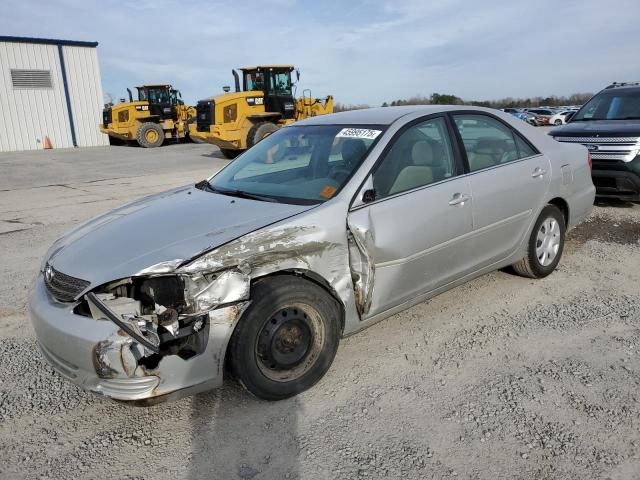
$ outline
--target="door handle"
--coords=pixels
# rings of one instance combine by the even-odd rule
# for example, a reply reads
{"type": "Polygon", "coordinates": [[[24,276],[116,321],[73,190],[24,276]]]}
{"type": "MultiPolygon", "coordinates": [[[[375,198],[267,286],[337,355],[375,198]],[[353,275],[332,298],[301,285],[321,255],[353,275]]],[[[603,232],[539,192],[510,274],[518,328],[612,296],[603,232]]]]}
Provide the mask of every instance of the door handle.
{"type": "Polygon", "coordinates": [[[541,177],[547,173],[547,171],[546,170],[539,167],[536,167],[532,173],[532,177],[534,178],[538,178],[541,177]]]}
{"type": "Polygon", "coordinates": [[[455,193],[449,203],[450,206],[462,206],[468,201],[471,199],[471,196],[465,194],[459,193],[455,193]]]}

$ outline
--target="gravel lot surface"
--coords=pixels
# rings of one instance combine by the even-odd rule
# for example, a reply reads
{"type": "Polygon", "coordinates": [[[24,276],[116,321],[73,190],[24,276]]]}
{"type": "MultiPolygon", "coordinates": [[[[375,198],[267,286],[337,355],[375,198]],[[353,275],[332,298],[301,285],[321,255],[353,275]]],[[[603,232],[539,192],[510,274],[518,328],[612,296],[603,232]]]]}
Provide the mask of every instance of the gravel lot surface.
{"type": "Polygon", "coordinates": [[[640,206],[623,203],[599,203],[589,221],[571,233],[559,269],[547,279],[533,282],[501,271],[485,276],[395,316],[343,341],[331,370],[317,386],[294,399],[273,403],[257,400],[230,381],[220,390],[147,408],[132,407],[79,390],[55,374],[38,353],[24,303],[43,254],[54,239],[76,223],[142,195],[202,179],[226,162],[208,145],[177,145],[154,150],[122,147],[0,155],[0,447],[0,478],[235,479],[435,478],[504,479],[628,479],[640,477],[640,206]]]}

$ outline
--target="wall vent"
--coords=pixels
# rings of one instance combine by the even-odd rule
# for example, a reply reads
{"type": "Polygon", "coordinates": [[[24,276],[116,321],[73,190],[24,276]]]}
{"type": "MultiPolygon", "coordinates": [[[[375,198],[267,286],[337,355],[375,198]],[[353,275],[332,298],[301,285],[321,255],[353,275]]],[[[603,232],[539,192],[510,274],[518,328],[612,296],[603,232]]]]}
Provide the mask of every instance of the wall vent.
{"type": "Polygon", "coordinates": [[[15,69],[11,69],[12,86],[17,89],[48,89],[53,88],[50,70],[37,70],[15,69]]]}

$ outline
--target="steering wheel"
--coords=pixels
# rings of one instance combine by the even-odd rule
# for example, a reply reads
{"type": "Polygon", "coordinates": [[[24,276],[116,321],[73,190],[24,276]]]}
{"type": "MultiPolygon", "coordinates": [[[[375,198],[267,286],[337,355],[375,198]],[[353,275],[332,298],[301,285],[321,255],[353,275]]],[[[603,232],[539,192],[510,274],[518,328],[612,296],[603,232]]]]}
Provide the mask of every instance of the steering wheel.
{"type": "Polygon", "coordinates": [[[341,166],[335,166],[330,169],[328,174],[329,178],[335,179],[338,183],[342,183],[351,173],[351,169],[346,168],[341,166]]]}

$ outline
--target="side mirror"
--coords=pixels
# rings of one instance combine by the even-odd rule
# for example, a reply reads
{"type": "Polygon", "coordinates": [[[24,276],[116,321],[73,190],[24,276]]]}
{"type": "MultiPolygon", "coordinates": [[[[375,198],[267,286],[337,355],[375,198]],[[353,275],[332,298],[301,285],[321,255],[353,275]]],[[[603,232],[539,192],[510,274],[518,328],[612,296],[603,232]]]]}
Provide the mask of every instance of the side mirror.
{"type": "Polygon", "coordinates": [[[226,93],[230,92],[230,86],[223,86],[223,91],[226,93]]]}
{"type": "Polygon", "coordinates": [[[296,76],[298,82],[300,78],[300,73],[298,69],[296,69],[296,76]]]}
{"type": "Polygon", "coordinates": [[[376,194],[375,189],[368,189],[363,192],[362,197],[362,201],[364,204],[373,202],[376,198],[376,194]]]}
{"type": "Polygon", "coordinates": [[[359,192],[354,198],[351,208],[357,208],[372,202],[376,199],[376,192],[373,183],[373,179],[372,175],[369,175],[361,187],[359,192]]]}

